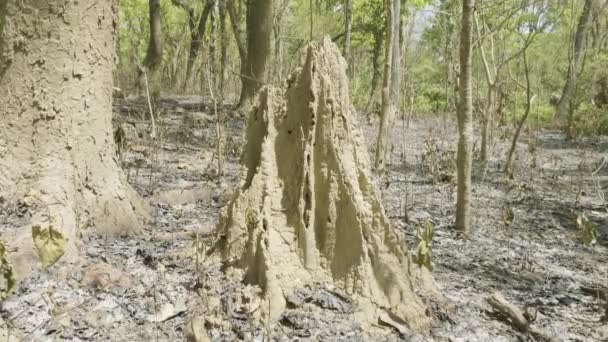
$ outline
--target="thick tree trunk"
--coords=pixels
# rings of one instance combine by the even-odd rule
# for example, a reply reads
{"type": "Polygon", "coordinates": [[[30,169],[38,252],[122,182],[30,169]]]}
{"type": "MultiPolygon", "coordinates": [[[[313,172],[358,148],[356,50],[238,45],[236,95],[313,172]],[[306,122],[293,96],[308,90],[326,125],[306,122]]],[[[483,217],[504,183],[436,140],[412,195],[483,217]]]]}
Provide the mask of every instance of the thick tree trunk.
{"type": "Polygon", "coordinates": [[[387,37],[385,75],[383,94],[383,107],[376,147],[375,164],[375,170],[378,172],[384,172],[386,161],[390,159],[391,149],[391,135],[396,113],[399,107],[401,62],[400,51],[400,0],[387,0],[387,37]]]}
{"type": "Polygon", "coordinates": [[[247,58],[245,62],[245,69],[240,71],[244,74],[243,81],[242,97],[238,107],[245,108],[260,88],[267,83],[267,68],[271,53],[271,40],[273,16],[273,0],[250,0],[248,4],[247,15],[247,58]]]}
{"type": "Polygon", "coordinates": [[[573,54],[570,58],[566,82],[563,89],[562,94],[557,106],[556,115],[558,118],[562,118],[568,115],[568,122],[566,131],[567,137],[572,138],[572,128],[573,114],[574,110],[572,100],[574,94],[574,90],[576,86],[576,81],[579,65],[585,48],[586,38],[586,33],[589,26],[591,15],[591,9],[593,4],[593,0],[585,0],[583,10],[580,17],[575,35],[574,47],[573,54]]]}
{"type": "Polygon", "coordinates": [[[345,28],[344,40],[343,51],[343,55],[347,63],[348,69],[350,72],[351,68],[351,62],[350,52],[351,44],[352,10],[352,0],[344,0],[344,6],[345,28]]]}
{"type": "Polygon", "coordinates": [[[139,70],[138,75],[138,86],[141,91],[146,85],[144,84],[146,76],[148,81],[161,64],[163,47],[161,21],[160,0],[149,0],[149,20],[150,34],[147,52],[142,66],[139,70]]]}
{"type": "Polygon", "coordinates": [[[203,41],[206,24],[212,9],[213,9],[214,3],[215,0],[206,0],[206,2],[197,27],[196,30],[191,30],[191,39],[186,71],[186,76],[185,81],[183,86],[184,90],[189,85],[192,75],[192,69],[195,61],[198,56],[199,51],[203,41]]]}
{"type": "Polygon", "coordinates": [[[459,136],[457,154],[457,193],[456,216],[455,228],[467,234],[470,230],[471,188],[472,146],[473,129],[472,122],[472,88],[471,84],[472,62],[472,32],[475,0],[463,0],[463,6],[461,26],[460,47],[460,66],[459,89],[459,100],[457,114],[459,136]]]}
{"type": "Polygon", "coordinates": [[[76,259],[78,238],[83,229],[94,227],[107,234],[113,233],[124,234],[139,228],[138,214],[145,212],[135,193],[126,182],[126,178],[118,166],[111,124],[112,98],[112,71],[115,54],[115,31],[117,27],[117,1],[85,2],[48,2],[28,0],[4,0],[5,10],[0,11],[0,16],[5,16],[0,35],[0,141],[0,197],[14,204],[18,202],[26,205],[30,214],[21,227],[1,232],[3,240],[8,243],[9,258],[19,278],[26,276],[38,263],[32,243],[32,228],[39,226],[43,231],[51,227],[68,240],[60,262],[71,262],[76,259]]]}

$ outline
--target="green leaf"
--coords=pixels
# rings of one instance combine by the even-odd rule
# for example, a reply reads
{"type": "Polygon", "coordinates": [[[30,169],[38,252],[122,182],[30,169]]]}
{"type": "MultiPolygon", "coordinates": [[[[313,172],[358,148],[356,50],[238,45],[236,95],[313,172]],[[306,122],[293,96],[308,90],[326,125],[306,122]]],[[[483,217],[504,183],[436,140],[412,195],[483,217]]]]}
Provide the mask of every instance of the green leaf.
{"type": "Polygon", "coordinates": [[[43,267],[48,268],[59,260],[64,253],[66,240],[60,232],[55,230],[50,226],[46,230],[37,225],[32,227],[32,234],[35,245],[43,267]]]}
{"type": "Polygon", "coordinates": [[[13,269],[7,260],[5,255],[6,251],[4,244],[0,241],[0,300],[7,298],[14,289],[16,285],[16,281],[14,277],[13,269]]]}
{"type": "Polygon", "coordinates": [[[586,245],[592,245],[596,243],[597,239],[597,226],[588,219],[584,213],[580,213],[577,217],[576,221],[578,229],[581,230],[581,238],[582,242],[586,245]]]}

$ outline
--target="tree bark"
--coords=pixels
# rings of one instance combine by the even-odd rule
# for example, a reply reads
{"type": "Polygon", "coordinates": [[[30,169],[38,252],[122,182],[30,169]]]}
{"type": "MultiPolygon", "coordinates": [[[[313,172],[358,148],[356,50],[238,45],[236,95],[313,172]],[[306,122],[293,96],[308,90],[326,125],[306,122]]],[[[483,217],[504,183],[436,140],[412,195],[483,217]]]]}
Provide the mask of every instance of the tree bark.
{"type": "Polygon", "coordinates": [[[470,232],[471,190],[472,143],[473,132],[472,119],[472,88],[471,84],[472,62],[472,31],[475,0],[463,0],[460,43],[460,64],[459,87],[459,100],[457,114],[459,136],[457,154],[457,193],[456,216],[455,228],[467,234],[470,232]]]}
{"type": "Polygon", "coordinates": [[[385,69],[385,76],[383,91],[383,107],[376,147],[375,164],[375,170],[378,172],[384,172],[387,160],[390,159],[391,147],[391,133],[395,118],[395,113],[399,107],[401,62],[400,53],[400,0],[387,0],[387,39],[385,69]]]}
{"type": "Polygon", "coordinates": [[[9,0],[3,2],[6,8],[1,12],[3,27],[0,31],[0,105],[3,112],[0,119],[0,197],[14,204],[18,202],[26,205],[30,214],[24,225],[3,233],[3,240],[9,244],[9,259],[21,279],[39,264],[32,243],[32,228],[38,226],[42,229],[52,228],[68,240],[60,263],[76,261],[78,255],[77,244],[79,235],[87,228],[97,228],[106,234],[125,234],[141,226],[137,215],[145,213],[144,207],[126,181],[126,177],[118,166],[111,125],[112,103],[112,69],[114,64],[118,6],[117,1],[81,2],[54,2],[9,0]]]}
{"type": "Polygon", "coordinates": [[[245,107],[250,101],[261,87],[267,83],[267,78],[266,71],[271,54],[271,41],[273,14],[273,0],[250,0],[248,4],[247,13],[247,57],[245,63],[245,68],[240,72],[244,74],[243,80],[241,100],[239,104],[240,109],[245,107]]]}
{"type": "Polygon", "coordinates": [[[559,101],[557,106],[556,115],[560,119],[568,114],[568,120],[566,132],[568,138],[572,138],[572,128],[573,114],[574,110],[572,100],[573,95],[576,84],[578,69],[585,47],[586,39],[586,33],[589,26],[591,15],[591,8],[593,4],[593,0],[585,0],[583,10],[580,17],[575,35],[573,54],[570,59],[568,67],[568,71],[566,81],[559,101]]]}
{"type": "Polygon", "coordinates": [[[149,0],[149,26],[150,32],[147,52],[143,64],[138,73],[138,88],[141,90],[144,86],[144,73],[146,73],[147,80],[151,79],[152,74],[156,71],[161,64],[162,60],[163,45],[162,34],[160,4],[160,0],[149,0]]]}

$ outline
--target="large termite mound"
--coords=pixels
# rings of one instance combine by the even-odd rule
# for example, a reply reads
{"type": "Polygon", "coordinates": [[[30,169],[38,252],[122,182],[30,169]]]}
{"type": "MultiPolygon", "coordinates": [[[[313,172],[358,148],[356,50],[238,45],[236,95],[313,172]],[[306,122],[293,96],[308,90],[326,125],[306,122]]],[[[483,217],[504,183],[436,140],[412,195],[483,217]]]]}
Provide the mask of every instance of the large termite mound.
{"type": "Polygon", "coordinates": [[[310,43],[302,66],[291,75],[285,92],[270,88],[262,89],[248,121],[243,159],[244,167],[240,189],[220,221],[219,230],[221,237],[219,246],[224,259],[245,270],[245,281],[260,285],[268,302],[265,314],[270,323],[279,317],[285,306],[285,297],[294,290],[312,282],[330,282],[355,299],[358,318],[364,323],[374,323],[382,316],[405,321],[411,328],[423,330],[429,322],[424,306],[415,292],[412,279],[415,271],[409,258],[406,243],[391,226],[383,207],[377,190],[371,181],[369,157],[353,122],[354,111],[350,99],[344,61],[333,43],[327,38],[320,43],[310,43]]]}

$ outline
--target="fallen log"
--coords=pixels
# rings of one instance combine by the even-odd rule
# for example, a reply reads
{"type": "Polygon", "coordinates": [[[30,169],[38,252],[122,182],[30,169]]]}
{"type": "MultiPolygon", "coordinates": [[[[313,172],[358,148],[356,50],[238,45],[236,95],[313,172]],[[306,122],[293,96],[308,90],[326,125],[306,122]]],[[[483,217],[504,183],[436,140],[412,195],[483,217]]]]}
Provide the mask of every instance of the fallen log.
{"type": "Polygon", "coordinates": [[[490,296],[486,298],[486,302],[497,312],[503,317],[514,327],[519,331],[525,334],[530,334],[536,341],[549,342],[555,342],[560,341],[560,339],[546,335],[542,330],[531,326],[531,324],[535,317],[531,318],[527,311],[523,312],[516,306],[507,301],[501,293],[497,291],[490,296]]]}

